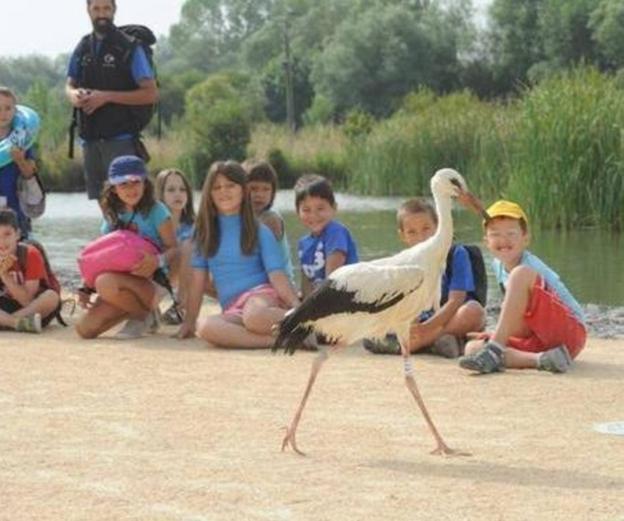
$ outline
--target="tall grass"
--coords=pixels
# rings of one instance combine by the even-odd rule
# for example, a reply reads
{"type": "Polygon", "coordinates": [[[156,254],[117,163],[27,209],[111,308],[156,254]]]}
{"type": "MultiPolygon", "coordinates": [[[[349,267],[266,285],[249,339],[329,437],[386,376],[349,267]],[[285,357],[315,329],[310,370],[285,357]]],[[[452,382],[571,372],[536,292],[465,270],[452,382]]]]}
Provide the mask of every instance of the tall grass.
{"type": "Polygon", "coordinates": [[[508,163],[509,181],[506,191],[510,197],[521,201],[532,217],[547,227],[574,227],[599,224],[621,229],[624,222],[624,91],[618,88],[614,80],[591,69],[582,68],[550,79],[525,94],[519,105],[520,116],[516,120],[508,163]]]}

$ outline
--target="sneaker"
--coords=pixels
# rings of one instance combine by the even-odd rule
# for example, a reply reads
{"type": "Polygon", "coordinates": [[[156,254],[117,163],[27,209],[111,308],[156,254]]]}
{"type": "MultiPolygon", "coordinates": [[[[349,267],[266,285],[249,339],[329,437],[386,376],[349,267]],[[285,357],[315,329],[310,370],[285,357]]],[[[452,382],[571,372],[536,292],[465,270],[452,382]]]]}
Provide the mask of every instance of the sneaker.
{"type": "Polygon", "coordinates": [[[147,333],[151,334],[155,334],[159,328],[160,324],[159,312],[156,310],[150,312],[146,318],[142,320],[132,319],[127,320],[125,324],[121,330],[115,334],[115,338],[120,339],[134,339],[144,337],[147,333]]]}
{"type": "Polygon", "coordinates": [[[432,343],[430,353],[446,358],[458,358],[461,354],[461,347],[458,338],[450,334],[444,334],[432,343]]]}
{"type": "Polygon", "coordinates": [[[491,341],[486,343],[484,347],[474,353],[463,356],[459,359],[459,363],[460,367],[483,374],[495,372],[501,372],[505,370],[504,359],[504,350],[497,344],[491,341]]]}
{"type": "Polygon", "coordinates": [[[365,338],[363,341],[364,348],[375,354],[386,354],[397,355],[401,354],[401,348],[397,337],[393,334],[389,334],[382,340],[365,338]]]}
{"type": "Polygon", "coordinates": [[[16,331],[21,332],[37,334],[41,333],[42,331],[41,315],[38,313],[19,318],[17,324],[15,328],[16,331]]]}
{"type": "Polygon", "coordinates": [[[176,304],[172,304],[162,315],[162,322],[167,325],[178,325],[182,324],[183,320],[177,310],[176,304]]]}
{"type": "Polygon", "coordinates": [[[572,363],[572,359],[565,345],[561,345],[544,352],[539,356],[538,361],[537,369],[554,373],[565,373],[570,367],[572,363]]]}

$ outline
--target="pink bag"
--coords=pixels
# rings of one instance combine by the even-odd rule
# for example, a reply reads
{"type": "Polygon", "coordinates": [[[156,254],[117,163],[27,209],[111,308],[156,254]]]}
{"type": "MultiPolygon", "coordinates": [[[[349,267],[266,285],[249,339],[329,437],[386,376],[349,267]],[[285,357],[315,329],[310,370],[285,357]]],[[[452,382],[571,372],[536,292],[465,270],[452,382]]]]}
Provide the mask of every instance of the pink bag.
{"type": "Polygon", "coordinates": [[[145,254],[158,255],[160,250],[152,242],[129,230],[117,230],[104,235],[85,246],[80,253],[78,259],[79,270],[87,287],[94,288],[96,277],[105,272],[113,272],[130,273],[143,258],[145,254]]]}

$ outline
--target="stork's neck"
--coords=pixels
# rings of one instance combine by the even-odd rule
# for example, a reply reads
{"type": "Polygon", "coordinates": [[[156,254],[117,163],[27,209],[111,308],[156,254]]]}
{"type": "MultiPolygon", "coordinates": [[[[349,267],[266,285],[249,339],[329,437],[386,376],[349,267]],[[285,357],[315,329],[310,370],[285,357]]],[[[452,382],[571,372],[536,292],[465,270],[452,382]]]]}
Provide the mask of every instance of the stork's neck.
{"type": "Polygon", "coordinates": [[[438,220],[438,226],[436,232],[433,237],[433,241],[439,251],[443,252],[445,257],[452,243],[453,237],[452,201],[450,197],[442,195],[436,195],[434,192],[434,198],[438,220]]]}

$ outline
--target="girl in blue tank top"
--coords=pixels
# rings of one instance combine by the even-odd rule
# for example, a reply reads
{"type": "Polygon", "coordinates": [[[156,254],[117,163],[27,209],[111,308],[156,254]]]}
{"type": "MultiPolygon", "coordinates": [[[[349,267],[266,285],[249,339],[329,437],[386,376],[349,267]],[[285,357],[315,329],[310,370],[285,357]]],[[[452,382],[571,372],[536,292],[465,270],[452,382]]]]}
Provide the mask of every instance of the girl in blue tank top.
{"type": "Polygon", "coordinates": [[[274,344],[271,329],[285,314],[287,310],[299,304],[296,294],[286,274],[284,260],[280,247],[270,229],[256,220],[249,197],[246,192],[246,173],[240,164],[234,161],[213,163],[204,183],[195,231],[191,264],[192,270],[185,319],[178,333],[179,339],[197,335],[213,345],[224,347],[249,348],[266,348],[274,344]],[[222,310],[221,314],[209,316],[197,321],[204,292],[213,288],[222,310]]]}

